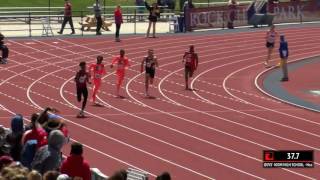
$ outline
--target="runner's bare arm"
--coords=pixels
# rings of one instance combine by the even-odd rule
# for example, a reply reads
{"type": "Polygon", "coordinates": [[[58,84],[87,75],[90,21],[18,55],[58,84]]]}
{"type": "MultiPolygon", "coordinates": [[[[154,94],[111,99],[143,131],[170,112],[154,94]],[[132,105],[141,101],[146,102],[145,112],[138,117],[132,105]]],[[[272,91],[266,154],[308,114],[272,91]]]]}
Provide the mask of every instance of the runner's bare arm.
{"type": "Polygon", "coordinates": [[[142,74],[143,70],[144,63],[146,59],[146,58],[144,57],[141,63],[141,67],[140,71],[142,74]]]}
{"type": "Polygon", "coordinates": [[[185,52],[184,56],[183,54],[182,62],[184,63],[187,53],[185,52]]]}
{"type": "Polygon", "coordinates": [[[196,67],[197,69],[198,65],[198,54],[195,54],[196,67]]]}
{"type": "Polygon", "coordinates": [[[155,58],[155,64],[157,68],[159,67],[158,58],[155,58]]]}

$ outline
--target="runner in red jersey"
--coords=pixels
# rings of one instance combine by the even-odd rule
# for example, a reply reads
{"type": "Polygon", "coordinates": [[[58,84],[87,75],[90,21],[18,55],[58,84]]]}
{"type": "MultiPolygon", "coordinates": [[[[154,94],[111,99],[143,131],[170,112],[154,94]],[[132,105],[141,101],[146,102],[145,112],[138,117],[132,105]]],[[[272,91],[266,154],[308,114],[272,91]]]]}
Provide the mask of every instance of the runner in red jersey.
{"type": "Polygon", "coordinates": [[[103,57],[101,56],[97,56],[97,63],[95,64],[91,64],[89,67],[89,71],[93,81],[93,85],[92,102],[96,105],[100,105],[96,103],[96,95],[101,85],[101,80],[102,76],[106,74],[105,68],[103,63],[102,65],[103,57]]]}
{"type": "Polygon", "coordinates": [[[76,86],[77,90],[77,98],[78,102],[81,102],[82,94],[83,96],[83,101],[81,110],[78,115],[77,117],[84,117],[84,111],[86,104],[88,96],[87,83],[91,84],[90,80],[89,82],[90,75],[86,70],[86,62],[80,62],[79,67],[80,65],[80,69],[77,73],[75,77],[76,86]]]}
{"type": "Polygon", "coordinates": [[[124,97],[119,94],[120,88],[124,79],[125,73],[125,69],[129,66],[130,66],[128,58],[124,56],[125,54],[125,52],[122,48],[120,51],[120,55],[113,58],[112,63],[110,66],[112,69],[115,64],[117,65],[116,69],[117,67],[116,73],[118,77],[117,83],[117,87],[116,92],[117,97],[122,98],[124,97]]]}
{"type": "Polygon", "coordinates": [[[188,85],[188,79],[192,77],[195,70],[197,69],[198,65],[198,57],[197,53],[194,52],[194,47],[195,46],[191,45],[189,51],[190,52],[185,52],[184,56],[183,57],[183,61],[182,61],[185,65],[185,82],[186,90],[191,90],[188,85]]]}

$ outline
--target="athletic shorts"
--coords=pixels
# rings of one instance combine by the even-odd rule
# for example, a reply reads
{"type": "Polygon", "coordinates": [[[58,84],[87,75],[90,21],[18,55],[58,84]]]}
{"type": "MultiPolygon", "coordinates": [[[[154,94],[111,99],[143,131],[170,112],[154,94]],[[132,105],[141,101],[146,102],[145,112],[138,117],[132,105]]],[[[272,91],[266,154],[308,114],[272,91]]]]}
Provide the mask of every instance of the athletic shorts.
{"type": "Polygon", "coordinates": [[[266,45],[267,48],[273,48],[274,47],[274,43],[267,42],[266,45]]]}
{"type": "Polygon", "coordinates": [[[152,22],[157,22],[157,17],[155,16],[149,16],[149,18],[148,19],[152,22]]]}
{"type": "Polygon", "coordinates": [[[188,77],[186,76],[192,77],[193,73],[193,71],[194,71],[192,67],[188,66],[185,66],[185,76],[188,77]]]}
{"type": "Polygon", "coordinates": [[[86,87],[84,88],[77,88],[77,99],[80,103],[81,99],[81,98],[83,94],[84,99],[87,99],[88,95],[88,91],[86,87]]]}
{"type": "Polygon", "coordinates": [[[150,78],[154,78],[155,74],[155,69],[151,68],[146,68],[146,74],[148,74],[150,78]]]}

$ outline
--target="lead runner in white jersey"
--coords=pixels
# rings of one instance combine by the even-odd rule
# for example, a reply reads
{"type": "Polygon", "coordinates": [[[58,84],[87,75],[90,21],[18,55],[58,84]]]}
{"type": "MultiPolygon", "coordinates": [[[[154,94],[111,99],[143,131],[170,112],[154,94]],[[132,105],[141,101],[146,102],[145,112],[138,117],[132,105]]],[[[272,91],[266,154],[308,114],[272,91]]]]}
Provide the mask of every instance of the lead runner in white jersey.
{"type": "Polygon", "coordinates": [[[267,32],[266,37],[266,46],[268,50],[267,53],[267,57],[264,64],[265,64],[266,68],[269,68],[270,67],[269,62],[270,58],[271,60],[271,55],[273,51],[275,44],[276,39],[278,35],[278,34],[275,30],[275,26],[273,25],[271,25],[270,30],[267,32]]]}

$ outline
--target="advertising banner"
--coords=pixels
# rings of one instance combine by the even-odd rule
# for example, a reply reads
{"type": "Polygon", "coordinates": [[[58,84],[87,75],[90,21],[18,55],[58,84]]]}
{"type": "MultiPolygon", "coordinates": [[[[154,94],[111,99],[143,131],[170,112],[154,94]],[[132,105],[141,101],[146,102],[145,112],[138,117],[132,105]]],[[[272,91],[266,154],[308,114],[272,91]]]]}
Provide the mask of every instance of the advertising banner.
{"type": "MultiPolygon", "coordinates": [[[[300,22],[315,21],[320,20],[320,0],[311,0],[305,1],[293,0],[295,1],[283,2],[277,3],[272,5],[272,8],[269,7],[269,11],[271,11],[274,16],[273,23],[279,23],[300,22]]],[[[228,23],[230,20],[230,16],[232,12],[227,4],[223,6],[217,6],[202,8],[197,8],[189,9],[186,13],[186,26],[187,30],[199,29],[210,28],[226,28],[228,23]]],[[[237,5],[235,12],[235,17],[233,21],[233,26],[243,26],[248,25],[248,21],[247,12],[250,5],[237,5]]]]}

